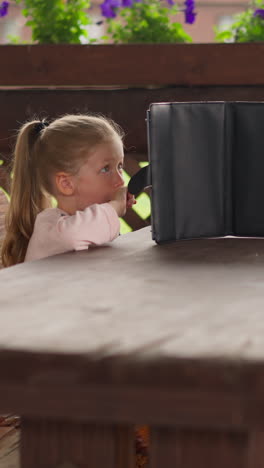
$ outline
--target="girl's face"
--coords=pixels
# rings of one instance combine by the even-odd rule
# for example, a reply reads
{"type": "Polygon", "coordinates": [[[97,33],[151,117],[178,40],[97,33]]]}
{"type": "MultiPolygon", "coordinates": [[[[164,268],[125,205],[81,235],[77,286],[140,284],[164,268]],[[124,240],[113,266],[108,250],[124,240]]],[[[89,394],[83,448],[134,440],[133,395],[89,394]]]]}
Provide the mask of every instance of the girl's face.
{"type": "Polygon", "coordinates": [[[75,176],[75,192],[77,209],[82,210],[93,204],[100,204],[108,202],[112,200],[114,195],[118,189],[124,185],[123,172],[124,155],[122,142],[118,137],[111,142],[108,142],[97,145],[86,161],[75,176]]]}

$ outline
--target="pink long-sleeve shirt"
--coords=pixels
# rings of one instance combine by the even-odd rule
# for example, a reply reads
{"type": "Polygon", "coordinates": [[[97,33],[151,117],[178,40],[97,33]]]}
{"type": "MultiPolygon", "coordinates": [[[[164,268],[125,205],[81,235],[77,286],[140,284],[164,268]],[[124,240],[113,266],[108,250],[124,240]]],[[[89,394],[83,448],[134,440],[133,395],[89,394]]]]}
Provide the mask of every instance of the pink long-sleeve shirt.
{"type": "Polygon", "coordinates": [[[75,215],[70,215],[58,208],[50,208],[43,211],[39,214],[36,219],[32,236],[30,239],[26,254],[25,261],[30,261],[74,250],[81,250],[88,249],[91,244],[96,245],[100,245],[112,241],[119,235],[120,223],[117,213],[108,202],[103,204],[95,204],[86,208],[84,211],[77,211],[75,215]]]}

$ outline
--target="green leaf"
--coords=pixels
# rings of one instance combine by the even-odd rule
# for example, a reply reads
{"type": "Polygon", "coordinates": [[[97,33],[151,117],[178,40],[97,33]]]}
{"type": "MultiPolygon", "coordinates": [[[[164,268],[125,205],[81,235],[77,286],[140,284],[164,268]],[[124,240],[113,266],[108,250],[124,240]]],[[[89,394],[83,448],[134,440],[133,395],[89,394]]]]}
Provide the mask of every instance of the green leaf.
{"type": "Polygon", "coordinates": [[[264,19],[260,17],[255,17],[254,12],[256,8],[264,8],[264,0],[256,0],[251,3],[251,7],[248,8],[243,12],[234,16],[234,20],[230,27],[228,27],[225,31],[221,31],[215,27],[215,37],[217,41],[222,42],[253,42],[264,41],[264,19]]]}
{"type": "MultiPolygon", "coordinates": [[[[87,10],[90,5],[90,0],[72,0],[68,1],[60,0],[23,0],[24,8],[22,12],[27,19],[27,26],[31,27],[33,40],[39,43],[81,43],[81,37],[88,37],[86,26],[91,23],[91,19],[88,15],[87,10]]],[[[15,0],[17,4],[22,0],[15,0]]]]}
{"type": "Polygon", "coordinates": [[[173,8],[163,6],[159,0],[146,0],[143,2],[136,2],[130,7],[123,8],[120,13],[119,18],[111,19],[107,21],[108,26],[107,33],[111,35],[115,43],[159,43],[182,42],[192,42],[191,38],[184,30],[183,26],[179,23],[173,22],[175,15],[179,11],[177,7],[173,8]]]}

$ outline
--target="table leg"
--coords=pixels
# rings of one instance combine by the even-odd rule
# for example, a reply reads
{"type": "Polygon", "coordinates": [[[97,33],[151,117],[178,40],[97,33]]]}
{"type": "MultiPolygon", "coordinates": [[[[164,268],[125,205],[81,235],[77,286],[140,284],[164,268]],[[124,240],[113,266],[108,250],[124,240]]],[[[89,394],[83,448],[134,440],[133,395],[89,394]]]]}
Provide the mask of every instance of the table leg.
{"type": "Polygon", "coordinates": [[[248,462],[248,467],[251,468],[264,468],[264,432],[258,431],[252,431],[249,436],[249,441],[248,462]]]}
{"type": "MultiPolygon", "coordinates": [[[[248,464],[248,437],[246,433],[240,432],[205,430],[183,430],[161,427],[151,429],[150,438],[150,468],[207,468],[261,468],[248,464]]],[[[264,468],[264,464],[260,466],[264,468]]]]}
{"type": "Polygon", "coordinates": [[[55,422],[43,420],[33,420],[22,417],[21,432],[21,448],[20,452],[21,460],[21,468],[131,468],[135,468],[134,433],[134,427],[122,426],[104,425],[65,421],[61,422],[55,422]]]}

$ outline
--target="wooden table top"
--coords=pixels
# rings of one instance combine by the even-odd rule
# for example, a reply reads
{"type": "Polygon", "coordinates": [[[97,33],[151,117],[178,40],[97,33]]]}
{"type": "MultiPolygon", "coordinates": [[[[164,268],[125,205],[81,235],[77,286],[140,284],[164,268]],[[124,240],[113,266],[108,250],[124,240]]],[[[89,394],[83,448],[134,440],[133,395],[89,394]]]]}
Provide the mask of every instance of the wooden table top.
{"type": "Polygon", "coordinates": [[[0,272],[1,295],[0,300],[0,410],[37,414],[64,417],[66,403],[69,415],[82,419],[85,406],[90,418],[109,420],[114,417],[121,421],[143,418],[143,422],[158,421],[168,424],[189,419],[203,420],[203,424],[243,425],[256,420],[263,420],[260,407],[264,392],[264,240],[231,238],[184,241],[158,246],[152,241],[149,227],[136,232],[121,236],[109,245],[84,251],[69,253],[9,268],[0,272]]]}

